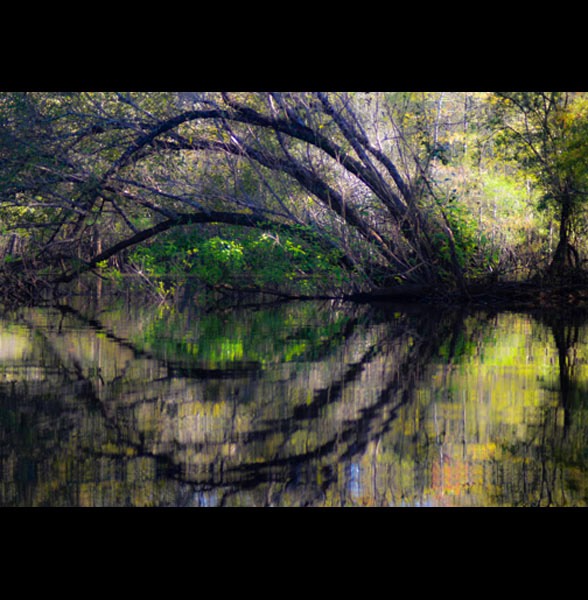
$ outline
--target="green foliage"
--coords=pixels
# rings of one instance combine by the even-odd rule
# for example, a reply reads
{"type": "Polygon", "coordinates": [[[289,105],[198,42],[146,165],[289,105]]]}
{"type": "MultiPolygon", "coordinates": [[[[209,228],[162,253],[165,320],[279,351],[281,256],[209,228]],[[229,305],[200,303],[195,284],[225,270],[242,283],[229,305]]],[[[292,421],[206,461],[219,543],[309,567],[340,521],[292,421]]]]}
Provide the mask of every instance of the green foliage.
{"type": "MultiPolygon", "coordinates": [[[[467,196],[461,197],[457,195],[457,190],[453,190],[444,201],[437,200],[436,208],[442,215],[438,220],[445,223],[445,227],[439,227],[431,234],[431,239],[441,264],[449,265],[455,260],[466,278],[476,279],[495,266],[498,257],[496,248],[488,234],[481,225],[479,218],[474,211],[475,207],[467,196]]],[[[445,276],[450,277],[450,273],[445,276]]]]}
{"type": "Polygon", "coordinates": [[[569,244],[574,232],[579,233],[577,222],[588,192],[588,179],[585,166],[588,155],[588,100],[584,93],[568,92],[499,92],[490,98],[498,127],[495,137],[495,147],[500,156],[514,164],[532,180],[540,192],[537,208],[541,211],[548,211],[560,222],[559,242],[554,258],[562,268],[567,261],[569,244]]]}
{"type": "Polygon", "coordinates": [[[342,311],[331,310],[326,306],[318,307],[312,303],[282,305],[278,308],[257,311],[237,310],[226,313],[212,312],[200,315],[196,325],[186,320],[186,315],[172,307],[150,311],[144,318],[144,327],[135,334],[132,341],[143,350],[175,362],[195,362],[213,367],[234,361],[253,361],[265,366],[282,362],[302,362],[318,359],[334,349],[344,338],[344,332],[350,317],[342,311]]]}
{"type": "MultiPolygon", "coordinates": [[[[176,231],[160,237],[148,246],[141,246],[132,253],[130,259],[142,269],[145,274],[154,279],[172,277],[184,282],[188,276],[194,277],[210,286],[227,285],[238,287],[282,288],[301,293],[311,293],[345,284],[347,275],[338,263],[339,253],[335,251],[325,251],[317,241],[299,239],[289,234],[261,232],[256,230],[247,231],[237,228],[226,227],[217,235],[208,236],[202,232],[176,231]]],[[[309,230],[301,227],[301,232],[308,238],[309,230]]]]}
{"type": "MultiPolygon", "coordinates": [[[[516,266],[521,255],[537,265],[553,248],[554,222],[561,222],[560,233],[580,256],[586,233],[584,207],[588,189],[588,103],[585,93],[559,92],[328,92],[237,93],[193,92],[18,92],[0,94],[0,185],[1,259],[30,258],[40,272],[65,277],[113,246],[134,248],[129,259],[163,296],[193,277],[211,286],[252,287],[306,294],[332,293],[398,279],[444,281],[450,284],[487,273],[508,263],[516,266]],[[215,210],[241,218],[247,214],[264,215],[274,224],[258,229],[207,223],[189,230],[171,231],[133,247],[133,237],[174,216],[206,216],[215,210]],[[352,275],[341,267],[342,259],[359,267],[352,275]],[[293,233],[293,223],[312,224],[293,233]],[[344,255],[323,242],[327,236],[344,255]]],[[[125,254],[117,265],[97,267],[116,278],[125,254]]]]}

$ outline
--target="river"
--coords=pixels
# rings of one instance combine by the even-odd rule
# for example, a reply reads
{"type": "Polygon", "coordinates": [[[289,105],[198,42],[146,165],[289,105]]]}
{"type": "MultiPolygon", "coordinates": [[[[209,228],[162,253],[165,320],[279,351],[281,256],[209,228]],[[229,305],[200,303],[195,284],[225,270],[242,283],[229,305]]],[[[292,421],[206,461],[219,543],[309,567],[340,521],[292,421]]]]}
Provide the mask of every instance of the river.
{"type": "Polygon", "coordinates": [[[2,311],[0,324],[0,507],[420,507],[585,506],[588,498],[588,322],[581,316],[441,309],[415,306],[357,304],[331,301],[278,303],[262,306],[201,308],[157,305],[122,297],[95,303],[81,297],[63,305],[2,311]]]}

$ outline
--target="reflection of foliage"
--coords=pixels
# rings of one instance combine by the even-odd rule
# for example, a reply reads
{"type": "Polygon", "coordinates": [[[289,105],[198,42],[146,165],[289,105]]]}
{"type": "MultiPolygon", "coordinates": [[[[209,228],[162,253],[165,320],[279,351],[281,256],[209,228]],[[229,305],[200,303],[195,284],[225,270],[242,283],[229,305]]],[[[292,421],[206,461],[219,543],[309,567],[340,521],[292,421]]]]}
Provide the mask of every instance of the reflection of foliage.
{"type": "MultiPolygon", "coordinates": [[[[588,469],[585,450],[586,428],[585,408],[571,401],[575,394],[564,394],[557,349],[550,329],[523,315],[500,314],[481,327],[479,319],[464,319],[465,327],[457,337],[453,353],[449,353],[450,340],[444,346],[443,357],[425,395],[434,400],[426,409],[428,418],[418,426],[412,423],[406,434],[414,433],[420,440],[422,453],[430,470],[423,477],[423,501],[434,504],[523,505],[586,505],[586,480],[588,469]]],[[[574,348],[575,378],[588,376],[578,357],[587,353],[586,342],[581,340],[574,348]]]]}
{"type": "Polygon", "coordinates": [[[0,349],[18,333],[23,347],[0,357],[0,390],[5,398],[0,419],[3,483],[1,503],[18,503],[15,482],[31,492],[26,500],[37,503],[134,505],[181,504],[184,500],[203,504],[280,505],[582,505],[588,502],[587,412],[585,387],[588,341],[583,325],[567,355],[570,366],[569,404],[563,407],[552,328],[523,315],[442,315],[425,311],[415,314],[330,303],[300,302],[254,310],[199,313],[195,308],[184,312],[168,307],[114,306],[86,324],[71,313],[31,311],[29,318],[35,329],[0,327],[0,349]],[[202,367],[188,377],[166,370],[170,364],[202,367]],[[253,362],[255,371],[238,370],[253,362]]]}
{"type": "Polygon", "coordinates": [[[324,305],[323,310],[317,311],[314,303],[303,304],[256,311],[237,310],[229,312],[201,314],[195,324],[187,321],[185,315],[174,308],[156,311],[147,325],[133,341],[140,347],[158,355],[177,361],[195,361],[205,363],[213,363],[237,360],[254,361],[264,364],[316,359],[327,348],[340,342],[350,318],[343,310],[330,310],[330,305],[324,305]]]}

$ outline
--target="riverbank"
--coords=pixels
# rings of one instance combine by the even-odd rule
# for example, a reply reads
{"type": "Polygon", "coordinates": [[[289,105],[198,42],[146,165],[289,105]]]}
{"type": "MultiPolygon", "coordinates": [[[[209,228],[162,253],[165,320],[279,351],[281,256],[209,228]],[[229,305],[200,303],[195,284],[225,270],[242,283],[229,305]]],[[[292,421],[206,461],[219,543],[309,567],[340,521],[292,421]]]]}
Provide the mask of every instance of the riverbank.
{"type": "Polygon", "coordinates": [[[395,302],[395,301],[430,304],[453,305],[461,304],[468,305],[493,306],[499,308],[532,309],[569,308],[588,309],[588,283],[584,282],[561,281],[557,282],[526,281],[522,282],[496,282],[489,284],[473,284],[460,291],[447,291],[433,288],[429,286],[413,284],[401,285],[374,290],[370,292],[350,295],[347,299],[360,302],[395,302]]]}
{"type": "Polygon", "coordinates": [[[116,281],[102,278],[80,280],[72,286],[49,289],[45,286],[21,285],[8,285],[4,287],[3,304],[12,306],[45,304],[63,301],[76,296],[94,296],[126,294],[132,293],[157,302],[175,303],[182,305],[203,303],[207,305],[224,304],[229,298],[231,304],[299,301],[334,300],[362,303],[395,303],[446,307],[457,306],[520,310],[567,309],[588,310],[588,276],[577,276],[566,278],[513,281],[477,282],[465,285],[463,289],[450,289],[422,284],[408,283],[384,287],[355,293],[324,292],[300,294],[287,289],[261,287],[247,284],[236,286],[225,283],[212,286],[190,279],[181,284],[166,280],[164,285],[143,281],[133,276],[125,276],[116,281]]]}

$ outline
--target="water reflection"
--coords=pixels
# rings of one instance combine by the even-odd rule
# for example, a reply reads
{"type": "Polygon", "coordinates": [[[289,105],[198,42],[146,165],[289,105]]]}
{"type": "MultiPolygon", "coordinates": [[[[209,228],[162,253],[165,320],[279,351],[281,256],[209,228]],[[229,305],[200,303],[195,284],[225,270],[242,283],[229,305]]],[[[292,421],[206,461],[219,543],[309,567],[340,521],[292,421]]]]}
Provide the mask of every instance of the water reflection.
{"type": "Polygon", "coordinates": [[[585,505],[587,496],[586,389],[587,328],[584,319],[504,313],[494,315],[397,307],[305,302],[207,312],[193,308],[181,310],[118,300],[109,304],[23,309],[0,318],[0,505],[7,506],[498,506],[585,505]]]}

